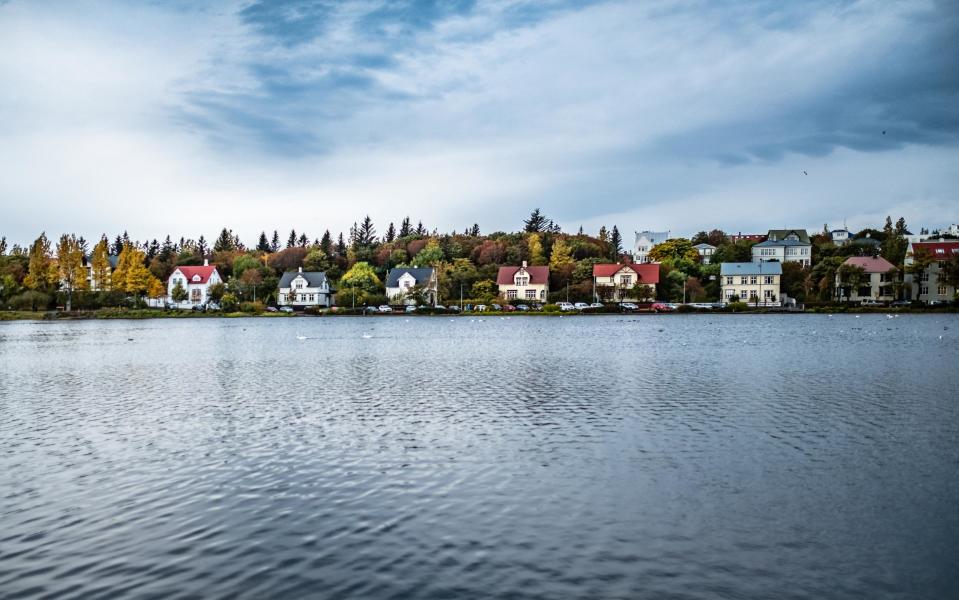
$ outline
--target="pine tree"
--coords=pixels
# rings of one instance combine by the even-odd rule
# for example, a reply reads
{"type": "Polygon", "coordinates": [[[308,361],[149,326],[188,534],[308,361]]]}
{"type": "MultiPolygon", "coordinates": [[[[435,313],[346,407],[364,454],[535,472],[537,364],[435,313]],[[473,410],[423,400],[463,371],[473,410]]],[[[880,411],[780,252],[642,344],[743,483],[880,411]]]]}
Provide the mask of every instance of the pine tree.
{"type": "Polygon", "coordinates": [[[289,236],[287,241],[286,248],[290,248],[295,247],[297,240],[297,235],[295,229],[291,229],[289,236]]]}
{"type": "Polygon", "coordinates": [[[274,230],[270,246],[270,252],[274,253],[278,252],[280,247],[280,239],[277,230],[274,230]]]}
{"type": "Polygon", "coordinates": [[[356,230],[356,244],[363,246],[367,246],[372,245],[375,241],[375,229],[372,220],[368,214],[356,230]]]}
{"type": "Polygon", "coordinates": [[[480,228],[478,224],[474,223],[469,233],[470,236],[475,237],[479,237],[480,235],[480,228]]]}
{"type": "Polygon", "coordinates": [[[308,238],[305,233],[304,233],[299,236],[299,237],[297,241],[297,245],[300,247],[306,247],[308,244],[308,238]]]}
{"type": "Polygon", "coordinates": [[[123,248],[124,243],[122,237],[119,235],[117,235],[111,249],[111,254],[115,256],[119,255],[123,248]]]}
{"type": "Polygon", "coordinates": [[[342,232],[339,233],[338,241],[336,247],[336,251],[337,255],[342,256],[346,253],[347,247],[345,242],[344,237],[342,232]]]}
{"type": "Polygon", "coordinates": [[[325,230],[320,242],[319,247],[327,256],[331,256],[333,252],[331,236],[329,230],[325,230]]]}
{"type": "Polygon", "coordinates": [[[1,238],[0,239],[0,256],[4,256],[6,254],[7,248],[7,240],[5,236],[1,238]]]}
{"type": "Polygon", "coordinates": [[[201,235],[197,242],[197,249],[198,253],[201,258],[206,256],[208,252],[207,244],[203,235],[201,235]]]}
{"type": "Polygon", "coordinates": [[[145,261],[148,265],[155,258],[159,255],[160,251],[160,246],[159,242],[155,239],[153,239],[148,246],[145,261]]]}
{"type": "Polygon", "coordinates": [[[159,256],[160,260],[164,262],[168,262],[172,257],[175,253],[175,247],[171,240],[170,236],[167,235],[164,242],[161,247],[161,250],[159,256]]]}
{"type": "Polygon", "coordinates": [[[598,238],[601,242],[605,243],[609,242],[607,230],[605,226],[601,226],[598,233],[598,238]]]}
{"type": "Polygon", "coordinates": [[[398,236],[403,239],[412,235],[412,231],[409,217],[408,216],[403,219],[398,236]]]}
{"type": "Polygon", "coordinates": [[[549,221],[541,212],[539,208],[535,208],[532,212],[529,218],[524,221],[524,231],[528,233],[535,233],[547,231],[549,225],[549,221]]]}
{"type": "Polygon", "coordinates": [[[232,231],[224,227],[214,244],[213,249],[214,252],[220,252],[235,250],[234,238],[232,231]]]}
{"type": "Polygon", "coordinates": [[[258,252],[263,253],[269,253],[271,250],[269,242],[264,230],[261,232],[256,248],[258,252]]]}
{"type": "Polygon", "coordinates": [[[617,228],[614,224],[610,238],[610,246],[611,254],[610,259],[617,263],[622,253],[622,240],[617,228]]]}
{"type": "Polygon", "coordinates": [[[396,236],[396,231],[393,223],[390,222],[385,235],[384,239],[386,243],[392,243],[396,236]]]}
{"type": "Polygon", "coordinates": [[[422,221],[419,221],[417,227],[415,231],[415,235],[421,237],[425,235],[426,234],[426,230],[424,226],[423,225],[422,221]]]}

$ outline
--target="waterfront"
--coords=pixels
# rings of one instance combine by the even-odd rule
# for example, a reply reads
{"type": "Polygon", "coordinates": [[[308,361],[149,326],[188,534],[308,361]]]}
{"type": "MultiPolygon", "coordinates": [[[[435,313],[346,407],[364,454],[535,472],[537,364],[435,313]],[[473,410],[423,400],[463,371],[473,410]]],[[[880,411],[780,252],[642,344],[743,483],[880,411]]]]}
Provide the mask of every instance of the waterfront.
{"type": "Polygon", "coordinates": [[[954,391],[959,385],[959,318],[950,314],[896,316],[839,315],[504,318],[204,319],[0,324],[0,589],[12,597],[178,597],[551,598],[936,598],[953,596],[959,588],[958,562],[959,414],[954,391]]]}

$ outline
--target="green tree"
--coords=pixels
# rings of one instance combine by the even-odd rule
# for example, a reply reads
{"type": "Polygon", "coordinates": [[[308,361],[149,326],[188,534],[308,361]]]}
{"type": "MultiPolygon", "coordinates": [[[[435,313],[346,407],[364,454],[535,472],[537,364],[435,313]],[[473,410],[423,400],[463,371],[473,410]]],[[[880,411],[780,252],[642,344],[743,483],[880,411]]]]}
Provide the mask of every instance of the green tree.
{"type": "Polygon", "coordinates": [[[850,296],[849,290],[858,288],[866,278],[865,270],[861,267],[853,264],[843,263],[837,270],[837,275],[839,282],[839,287],[837,290],[837,295],[839,299],[850,296]]]}
{"type": "Polygon", "coordinates": [[[496,282],[487,279],[479,281],[473,284],[472,289],[472,298],[488,302],[495,298],[497,293],[496,282]]]}
{"type": "Polygon", "coordinates": [[[550,220],[545,217],[541,212],[539,208],[535,208],[532,212],[529,218],[524,221],[524,231],[528,233],[538,233],[548,231],[550,227],[550,220]]]}
{"type": "Polygon", "coordinates": [[[430,238],[424,248],[417,253],[413,260],[413,264],[419,267],[434,266],[443,260],[444,254],[439,242],[434,238],[430,238]]]}
{"type": "Polygon", "coordinates": [[[370,294],[379,294],[382,289],[382,283],[372,266],[365,262],[357,262],[345,273],[341,279],[340,284],[340,289],[351,288],[370,294]]]}
{"type": "Polygon", "coordinates": [[[904,272],[913,276],[913,284],[917,286],[915,291],[915,295],[911,296],[913,300],[918,300],[920,295],[924,274],[931,264],[935,262],[931,253],[927,250],[923,248],[918,248],[908,255],[911,260],[911,264],[905,266],[904,272]]]}
{"type": "Polygon", "coordinates": [[[188,295],[187,291],[184,287],[178,278],[170,294],[171,298],[173,302],[178,304],[183,302],[187,299],[188,295]]]}
{"type": "Polygon", "coordinates": [[[222,282],[218,282],[209,286],[207,292],[209,299],[213,302],[218,304],[225,294],[226,292],[226,286],[222,282]]]}

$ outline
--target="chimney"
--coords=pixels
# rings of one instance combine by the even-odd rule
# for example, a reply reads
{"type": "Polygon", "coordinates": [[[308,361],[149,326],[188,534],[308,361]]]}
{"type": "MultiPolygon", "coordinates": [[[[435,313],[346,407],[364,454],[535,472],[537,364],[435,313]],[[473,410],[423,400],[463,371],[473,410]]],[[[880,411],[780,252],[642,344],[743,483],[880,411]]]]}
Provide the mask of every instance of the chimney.
{"type": "Polygon", "coordinates": [[[300,267],[298,267],[298,272],[301,273],[303,272],[303,270],[302,266],[300,267]]]}
{"type": "Polygon", "coordinates": [[[209,266],[209,261],[208,259],[204,259],[204,266],[209,266]]]}
{"type": "Polygon", "coordinates": [[[523,260],[522,263],[522,268],[526,268],[527,266],[527,261],[523,260]]]}

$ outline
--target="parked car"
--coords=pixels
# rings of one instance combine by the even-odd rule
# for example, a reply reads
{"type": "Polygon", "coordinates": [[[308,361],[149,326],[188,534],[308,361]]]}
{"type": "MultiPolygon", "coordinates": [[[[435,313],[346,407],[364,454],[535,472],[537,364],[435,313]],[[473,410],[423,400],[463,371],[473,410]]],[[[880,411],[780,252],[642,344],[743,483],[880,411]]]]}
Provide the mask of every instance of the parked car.
{"type": "Polygon", "coordinates": [[[387,305],[381,305],[377,308],[377,312],[382,313],[392,313],[393,311],[391,307],[387,305]]]}
{"type": "Polygon", "coordinates": [[[288,313],[293,313],[294,309],[290,306],[283,306],[279,308],[280,313],[281,312],[288,313]]]}
{"type": "Polygon", "coordinates": [[[884,306],[884,303],[874,299],[865,299],[860,302],[861,306],[868,307],[873,307],[884,306]]]}
{"type": "Polygon", "coordinates": [[[502,306],[499,304],[494,303],[494,304],[491,305],[492,310],[495,311],[502,311],[502,306]]]}
{"type": "Polygon", "coordinates": [[[696,309],[705,310],[712,310],[714,307],[712,303],[691,303],[688,305],[696,309]]]}
{"type": "Polygon", "coordinates": [[[453,305],[454,306],[450,306],[447,310],[450,312],[454,312],[457,313],[461,312],[461,308],[459,306],[453,305]]]}
{"type": "Polygon", "coordinates": [[[650,308],[651,308],[653,312],[672,312],[676,309],[673,306],[667,303],[653,303],[650,308]]]}
{"type": "Polygon", "coordinates": [[[600,309],[605,308],[603,304],[598,302],[594,302],[594,303],[589,304],[589,308],[596,309],[600,309]]]}
{"type": "Polygon", "coordinates": [[[439,310],[447,310],[447,308],[443,305],[438,304],[432,308],[439,310]]]}
{"type": "Polygon", "coordinates": [[[505,304],[507,305],[503,305],[503,310],[506,312],[513,312],[517,310],[516,306],[509,304],[505,304]]]}
{"type": "Polygon", "coordinates": [[[532,304],[531,309],[535,311],[542,311],[544,307],[545,306],[541,303],[536,303],[532,304]]]}
{"type": "Polygon", "coordinates": [[[483,304],[473,306],[473,310],[477,312],[483,312],[487,311],[487,306],[483,304]]]}
{"type": "Polygon", "coordinates": [[[405,313],[414,313],[417,309],[418,307],[414,305],[407,305],[404,310],[405,313]]]}
{"type": "Polygon", "coordinates": [[[912,302],[907,300],[897,300],[890,303],[891,308],[892,307],[907,307],[911,306],[912,302]]]}
{"type": "Polygon", "coordinates": [[[558,302],[557,305],[560,309],[562,311],[575,311],[576,309],[574,305],[568,302],[558,302]]]}
{"type": "Polygon", "coordinates": [[[368,306],[363,308],[362,312],[364,313],[362,314],[374,314],[378,312],[377,307],[372,306],[368,306]]]}
{"type": "Polygon", "coordinates": [[[268,306],[265,308],[266,312],[269,312],[274,313],[278,312],[278,308],[274,306],[268,306]]]}
{"type": "Polygon", "coordinates": [[[525,312],[530,310],[529,306],[525,304],[519,304],[515,306],[516,310],[525,312]]]}
{"type": "Polygon", "coordinates": [[[633,311],[638,310],[639,306],[634,303],[630,302],[622,302],[620,305],[621,309],[625,311],[633,311]]]}
{"type": "Polygon", "coordinates": [[[939,299],[935,300],[931,300],[928,302],[928,306],[943,306],[948,304],[948,302],[943,300],[937,300],[939,299]]]}
{"type": "Polygon", "coordinates": [[[576,302],[573,307],[577,310],[582,310],[590,308],[590,305],[584,302],[576,302]]]}

